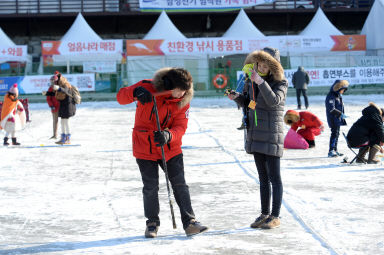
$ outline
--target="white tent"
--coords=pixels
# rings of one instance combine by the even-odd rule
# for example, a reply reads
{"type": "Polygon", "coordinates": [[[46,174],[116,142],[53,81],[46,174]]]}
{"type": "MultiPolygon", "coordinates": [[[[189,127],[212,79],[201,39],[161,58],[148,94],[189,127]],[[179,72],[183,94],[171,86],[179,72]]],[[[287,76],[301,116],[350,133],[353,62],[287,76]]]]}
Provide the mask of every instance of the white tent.
{"type": "Polygon", "coordinates": [[[361,34],[366,34],[367,50],[380,50],[384,51],[384,33],[383,29],[384,19],[384,0],[376,0],[373,5],[368,15],[363,27],[361,34]]]}
{"type": "Polygon", "coordinates": [[[249,18],[243,9],[241,9],[235,20],[229,28],[223,35],[222,37],[233,38],[245,38],[243,37],[252,38],[262,38],[266,36],[263,33],[259,31],[249,18]]]}
{"type": "MultiPolygon", "coordinates": [[[[64,48],[68,48],[68,43],[81,43],[81,44],[89,42],[100,42],[104,40],[95,33],[95,32],[88,24],[80,12],[76,18],[74,22],[70,28],[60,40],[59,52],[65,52],[64,48]]],[[[113,53],[112,52],[106,53],[99,53],[77,54],[68,54],[53,55],[53,60],[56,65],[80,65],[84,62],[95,62],[99,61],[112,62],[116,61],[117,62],[121,61],[122,55],[122,47],[121,45],[121,50],[117,52],[113,53]]]]}
{"type": "MultiPolygon", "coordinates": [[[[25,45],[17,45],[6,35],[4,31],[0,27],[0,63],[11,61],[20,62],[25,62],[30,63],[31,61],[31,56],[27,54],[27,46],[25,45]],[[22,55],[12,54],[10,55],[8,51],[10,47],[13,51],[15,48],[22,49],[23,53],[22,55]]],[[[30,68],[30,65],[28,65],[28,68],[30,68]]]]}
{"type": "MultiPolygon", "coordinates": [[[[127,56],[128,85],[131,85],[143,79],[148,79],[153,77],[155,71],[164,67],[181,67],[190,71],[193,77],[195,83],[203,83],[208,84],[209,71],[208,64],[208,56],[200,55],[195,56],[189,55],[175,55],[171,56],[127,56]]],[[[144,37],[145,40],[158,39],[176,39],[183,40],[187,39],[176,27],[168,17],[165,11],[162,12],[156,22],[150,30],[144,37]]]]}
{"type": "Polygon", "coordinates": [[[318,9],[315,15],[312,19],[311,21],[306,27],[300,34],[302,36],[320,36],[339,35],[343,35],[343,33],[334,26],[329,20],[324,13],[321,8],[318,8],[318,9]]]}
{"type": "Polygon", "coordinates": [[[163,38],[172,39],[186,39],[186,38],[177,28],[172,22],[169,18],[165,11],[162,11],[159,17],[156,22],[150,30],[144,37],[143,39],[149,40],[150,39],[165,39],[163,38]]]}

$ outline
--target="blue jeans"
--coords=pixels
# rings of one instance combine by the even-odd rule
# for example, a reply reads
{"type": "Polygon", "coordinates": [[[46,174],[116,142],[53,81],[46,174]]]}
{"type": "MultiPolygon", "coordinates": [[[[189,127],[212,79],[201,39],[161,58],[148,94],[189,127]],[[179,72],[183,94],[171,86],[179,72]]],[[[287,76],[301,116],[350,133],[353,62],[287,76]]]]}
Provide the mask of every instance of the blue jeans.
{"type": "Polygon", "coordinates": [[[337,151],[337,147],[338,141],[340,130],[340,126],[335,126],[331,127],[331,133],[329,147],[329,151],[333,151],[331,150],[337,151]]]}

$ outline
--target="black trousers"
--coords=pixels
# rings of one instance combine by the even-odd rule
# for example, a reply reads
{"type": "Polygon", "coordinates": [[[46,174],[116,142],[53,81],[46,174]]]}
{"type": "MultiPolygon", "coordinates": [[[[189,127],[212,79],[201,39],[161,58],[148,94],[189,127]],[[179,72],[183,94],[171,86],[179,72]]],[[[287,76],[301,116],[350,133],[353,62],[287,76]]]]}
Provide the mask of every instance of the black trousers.
{"type": "Polygon", "coordinates": [[[297,101],[298,108],[301,108],[301,94],[303,95],[304,99],[305,106],[307,109],[309,105],[308,98],[306,93],[306,89],[296,89],[296,93],[297,101]]]}
{"type": "Polygon", "coordinates": [[[280,172],[280,157],[273,156],[260,153],[254,153],[254,158],[258,173],[259,177],[260,185],[261,213],[266,215],[270,214],[271,187],[272,183],[272,210],[271,215],[278,217],[280,213],[281,204],[282,204],[283,187],[280,172]]]}
{"type": "MultiPolygon", "coordinates": [[[[147,222],[156,222],[159,227],[160,224],[159,213],[160,211],[158,195],[159,185],[159,166],[163,168],[162,164],[162,160],[155,161],[139,159],[136,159],[138,165],[141,173],[143,185],[144,185],[142,192],[143,193],[144,211],[147,222]]],[[[191,204],[189,189],[185,181],[184,174],[183,154],[179,154],[166,162],[169,180],[171,184],[176,202],[178,204],[184,229],[189,225],[190,220],[195,218],[195,216],[191,204]]]]}

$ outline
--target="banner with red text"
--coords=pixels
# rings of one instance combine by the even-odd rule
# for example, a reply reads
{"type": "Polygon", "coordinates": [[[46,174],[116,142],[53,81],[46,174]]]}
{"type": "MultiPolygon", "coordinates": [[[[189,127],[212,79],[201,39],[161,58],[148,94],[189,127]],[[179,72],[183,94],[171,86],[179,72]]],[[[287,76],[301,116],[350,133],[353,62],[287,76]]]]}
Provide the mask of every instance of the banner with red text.
{"type": "Polygon", "coordinates": [[[25,45],[17,45],[13,46],[0,46],[0,63],[4,62],[13,61],[19,62],[23,62],[27,61],[27,46],[25,45]]]}
{"type": "Polygon", "coordinates": [[[42,41],[42,55],[68,55],[91,54],[109,54],[122,53],[122,40],[104,40],[102,41],[72,41],[68,42],[56,41],[42,41]]]}
{"type": "Polygon", "coordinates": [[[201,55],[212,54],[226,55],[235,54],[247,54],[252,51],[261,49],[265,47],[271,47],[278,48],[281,53],[292,52],[296,53],[315,52],[346,51],[366,51],[366,39],[365,35],[345,35],[343,36],[313,37],[295,36],[270,36],[258,39],[232,38],[195,38],[176,40],[126,40],[127,56],[173,55],[190,55],[203,54],[201,55]]]}

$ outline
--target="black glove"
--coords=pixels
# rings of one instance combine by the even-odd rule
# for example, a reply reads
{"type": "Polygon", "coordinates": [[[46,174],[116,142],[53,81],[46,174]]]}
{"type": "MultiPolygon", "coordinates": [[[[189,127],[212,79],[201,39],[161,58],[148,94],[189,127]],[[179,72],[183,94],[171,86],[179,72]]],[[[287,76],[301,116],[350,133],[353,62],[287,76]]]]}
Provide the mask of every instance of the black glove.
{"type": "Polygon", "coordinates": [[[171,138],[171,135],[169,131],[163,130],[165,131],[154,131],[154,140],[156,144],[156,146],[163,146],[169,142],[170,142],[171,138]]]}
{"type": "Polygon", "coordinates": [[[152,96],[150,92],[144,88],[140,86],[139,86],[135,88],[133,92],[133,96],[136,97],[139,102],[144,105],[146,103],[152,102],[152,96]]]}

